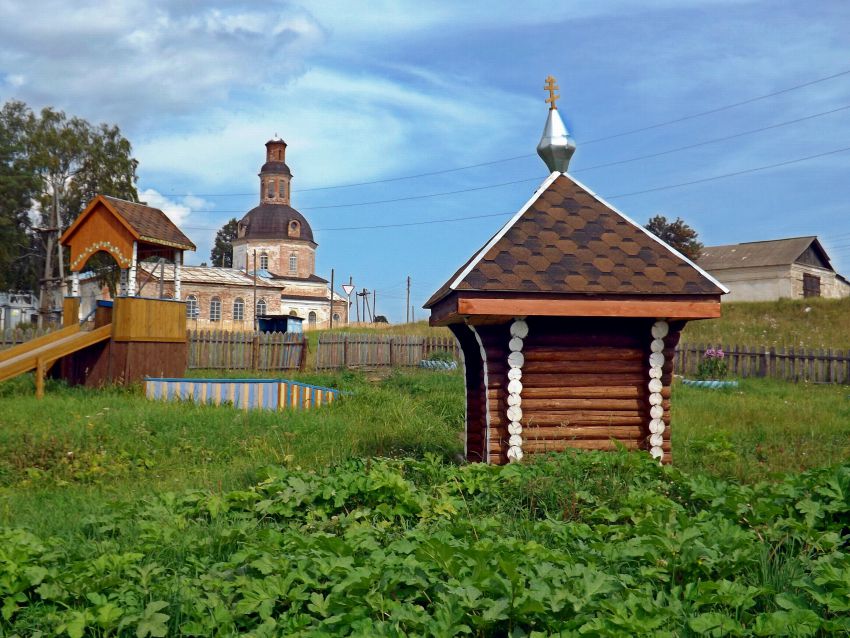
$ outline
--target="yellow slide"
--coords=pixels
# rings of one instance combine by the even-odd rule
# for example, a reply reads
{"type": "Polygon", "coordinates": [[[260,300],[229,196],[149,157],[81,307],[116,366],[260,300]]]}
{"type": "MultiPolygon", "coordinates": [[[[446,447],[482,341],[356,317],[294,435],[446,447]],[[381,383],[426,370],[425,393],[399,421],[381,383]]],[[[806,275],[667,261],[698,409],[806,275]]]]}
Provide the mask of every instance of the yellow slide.
{"type": "Polygon", "coordinates": [[[91,331],[82,331],[78,325],[70,326],[24,343],[9,349],[0,351],[0,382],[9,379],[32,370],[36,370],[36,392],[39,397],[43,395],[43,380],[45,372],[60,358],[110,338],[112,330],[111,323],[91,331]]]}

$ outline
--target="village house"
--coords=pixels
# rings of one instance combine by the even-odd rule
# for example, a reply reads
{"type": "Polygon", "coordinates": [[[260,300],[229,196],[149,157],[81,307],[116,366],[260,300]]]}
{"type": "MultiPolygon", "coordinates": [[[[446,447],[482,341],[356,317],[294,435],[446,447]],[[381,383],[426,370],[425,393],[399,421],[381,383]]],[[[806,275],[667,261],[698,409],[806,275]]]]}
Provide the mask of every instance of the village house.
{"type": "MultiPolygon", "coordinates": [[[[244,215],[237,225],[237,237],[233,242],[233,267],[183,266],[170,257],[154,258],[139,263],[133,294],[145,297],[178,298],[185,302],[189,329],[253,330],[256,316],[281,315],[295,316],[304,320],[306,328],[326,327],[332,316],[334,325],[348,324],[348,302],[346,297],[334,292],[332,305],[328,281],[315,273],[316,243],[308,220],[290,205],[291,172],[285,161],[286,142],[276,137],[266,143],[266,160],[260,171],[260,203],[244,215]],[[175,278],[179,283],[179,290],[175,295],[175,278]]],[[[109,294],[92,276],[82,281],[81,316],[90,311],[97,299],[109,298],[109,294]]],[[[104,197],[101,202],[120,218],[141,209],[163,213],[145,205],[104,197]]]]}
{"type": "Polygon", "coordinates": [[[710,273],[730,289],[730,293],[724,297],[723,301],[770,301],[785,298],[796,299],[808,297],[840,298],[850,296],[850,282],[835,271],[825,250],[815,235],[792,238],[742,243],[729,245],[705,247],[696,264],[710,273]]]}

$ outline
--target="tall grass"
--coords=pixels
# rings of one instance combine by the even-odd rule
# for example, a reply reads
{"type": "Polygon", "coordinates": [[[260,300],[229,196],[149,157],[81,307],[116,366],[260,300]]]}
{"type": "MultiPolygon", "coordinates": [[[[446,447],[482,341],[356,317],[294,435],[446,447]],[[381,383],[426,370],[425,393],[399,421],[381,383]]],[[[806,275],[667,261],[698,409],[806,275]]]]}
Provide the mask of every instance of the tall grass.
{"type": "Polygon", "coordinates": [[[771,302],[739,302],[721,304],[722,316],[718,319],[690,322],[686,327],[682,336],[682,341],[694,343],[735,344],[754,346],[764,346],[850,349],[850,298],[840,299],[811,298],[796,300],[787,299],[771,302]]]}
{"type": "MultiPolygon", "coordinates": [[[[430,452],[451,460],[462,450],[463,388],[461,374],[418,371],[395,371],[380,379],[353,372],[293,375],[300,380],[341,388],[347,396],[331,406],[300,412],[243,412],[232,408],[146,401],[139,388],[91,390],[50,383],[44,401],[35,400],[31,376],[0,384],[0,524],[24,525],[50,533],[72,533],[86,517],[155,492],[203,489],[218,493],[252,484],[268,465],[284,465],[318,469],[353,457],[421,457],[430,452]]],[[[850,455],[850,391],[847,387],[799,385],[753,378],[734,390],[709,390],[673,385],[672,434],[674,464],[687,472],[708,474],[749,483],[772,477],[778,473],[834,464],[850,455]]],[[[256,376],[256,372],[230,373],[195,371],[198,376],[256,376]]],[[[541,477],[540,490],[529,490],[529,498],[543,499],[546,477],[541,477]]]]}

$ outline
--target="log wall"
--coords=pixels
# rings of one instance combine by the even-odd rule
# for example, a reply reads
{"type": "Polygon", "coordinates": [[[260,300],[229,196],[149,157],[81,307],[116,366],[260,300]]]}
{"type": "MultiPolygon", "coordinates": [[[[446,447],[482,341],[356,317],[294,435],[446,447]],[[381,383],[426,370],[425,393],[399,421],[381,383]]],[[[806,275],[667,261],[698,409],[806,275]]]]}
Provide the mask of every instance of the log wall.
{"type": "MultiPolygon", "coordinates": [[[[649,450],[650,394],[648,389],[653,320],[609,318],[528,318],[528,336],[524,339],[521,396],[523,453],[540,453],[569,449],[614,449],[617,441],[628,449],[649,450]]],[[[509,323],[476,327],[486,352],[487,389],[476,386],[477,378],[469,368],[470,357],[480,356],[468,339],[460,337],[469,326],[452,327],[462,346],[467,364],[467,459],[472,460],[468,450],[481,450],[480,437],[489,431],[489,454],[486,461],[496,464],[506,463],[509,437],[507,410],[508,387],[509,323]],[[477,406],[485,395],[489,414],[489,429],[477,406]]],[[[661,397],[664,411],[663,462],[670,462],[670,388],[675,348],[685,322],[672,322],[664,341],[661,397]]]]}
{"type": "Polygon", "coordinates": [[[464,377],[466,392],[466,402],[465,455],[467,460],[471,462],[486,462],[486,430],[487,426],[484,385],[484,368],[480,347],[471,328],[464,324],[455,324],[449,327],[457,339],[460,347],[464,364],[464,377]]]}

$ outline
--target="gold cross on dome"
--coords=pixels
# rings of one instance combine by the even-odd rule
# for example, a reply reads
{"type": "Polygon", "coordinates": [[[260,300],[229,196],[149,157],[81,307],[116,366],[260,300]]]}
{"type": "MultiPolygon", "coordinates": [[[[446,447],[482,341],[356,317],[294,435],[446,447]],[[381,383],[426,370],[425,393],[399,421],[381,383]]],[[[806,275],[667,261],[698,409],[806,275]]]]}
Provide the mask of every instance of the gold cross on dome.
{"type": "Polygon", "coordinates": [[[546,98],[545,102],[550,104],[550,110],[554,110],[557,109],[556,102],[561,97],[555,93],[559,88],[554,77],[550,75],[546,78],[546,85],[544,86],[544,90],[548,91],[550,95],[546,98]]]}

